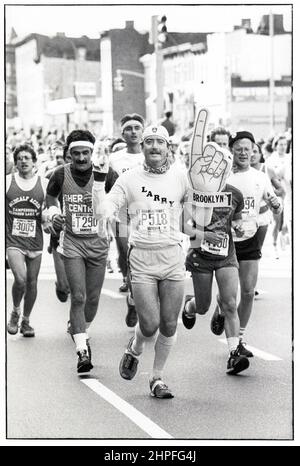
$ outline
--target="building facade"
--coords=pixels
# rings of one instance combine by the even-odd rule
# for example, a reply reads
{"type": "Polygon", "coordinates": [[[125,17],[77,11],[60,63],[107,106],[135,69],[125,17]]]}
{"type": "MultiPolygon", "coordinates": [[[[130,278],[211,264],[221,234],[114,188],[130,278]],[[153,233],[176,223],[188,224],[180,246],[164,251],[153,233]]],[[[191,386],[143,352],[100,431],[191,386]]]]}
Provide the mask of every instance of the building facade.
{"type": "Polygon", "coordinates": [[[76,127],[91,126],[97,131],[102,126],[100,72],[100,58],[99,41],[95,39],[90,39],[84,36],[80,38],[68,38],[63,34],[59,34],[53,38],[36,34],[31,34],[15,44],[16,76],[16,84],[18,100],[18,115],[24,129],[28,133],[31,128],[41,127],[46,131],[55,128],[69,130],[76,127]]]}

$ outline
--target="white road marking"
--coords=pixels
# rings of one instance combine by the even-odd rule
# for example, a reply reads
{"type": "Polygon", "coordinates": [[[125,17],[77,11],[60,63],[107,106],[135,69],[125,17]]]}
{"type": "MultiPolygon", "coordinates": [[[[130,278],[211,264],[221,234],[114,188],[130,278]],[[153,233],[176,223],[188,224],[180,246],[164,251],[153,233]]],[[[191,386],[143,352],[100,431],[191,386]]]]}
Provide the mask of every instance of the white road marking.
{"type": "MultiPolygon", "coordinates": [[[[264,360],[269,361],[280,361],[283,359],[271,354],[258,349],[247,344],[247,348],[256,356],[264,360]]],[[[227,343],[226,339],[219,339],[219,343],[220,342],[227,345],[227,343]]]]}
{"type": "Polygon", "coordinates": [[[113,406],[126,416],[140,428],[149,435],[153,438],[172,439],[173,437],[165,431],[143,414],[102,384],[96,379],[91,378],[89,379],[81,379],[81,382],[88,386],[92,390],[96,393],[102,398],[113,406]]]}

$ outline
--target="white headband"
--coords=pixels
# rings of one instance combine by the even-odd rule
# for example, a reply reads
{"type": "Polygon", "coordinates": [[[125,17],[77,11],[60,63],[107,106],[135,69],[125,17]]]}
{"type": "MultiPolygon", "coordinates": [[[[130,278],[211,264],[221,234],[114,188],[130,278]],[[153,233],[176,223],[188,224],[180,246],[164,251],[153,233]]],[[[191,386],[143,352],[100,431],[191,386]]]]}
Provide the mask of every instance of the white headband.
{"type": "Polygon", "coordinates": [[[75,141],[71,142],[68,148],[70,150],[74,147],[78,146],[82,146],[87,147],[92,149],[94,148],[94,144],[89,141],[75,141]]]}
{"type": "Polygon", "coordinates": [[[134,120],[129,120],[124,123],[121,128],[122,132],[123,132],[125,128],[129,126],[133,126],[134,124],[134,126],[138,125],[142,130],[143,128],[143,127],[142,123],[137,120],[136,120],[132,119],[134,120]]]}

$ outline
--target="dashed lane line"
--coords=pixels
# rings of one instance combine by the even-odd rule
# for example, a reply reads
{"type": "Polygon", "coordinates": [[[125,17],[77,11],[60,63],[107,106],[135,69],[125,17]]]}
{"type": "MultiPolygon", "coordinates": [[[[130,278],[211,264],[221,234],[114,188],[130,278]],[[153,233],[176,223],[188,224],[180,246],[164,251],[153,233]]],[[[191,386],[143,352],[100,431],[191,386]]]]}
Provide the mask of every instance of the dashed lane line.
{"type": "Polygon", "coordinates": [[[157,439],[172,439],[173,437],[167,432],[161,428],[155,423],[150,419],[105,386],[96,379],[92,378],[82,379],[79,380],[87,386],[107,402],[117,409],[151,437],[157,439]]]}

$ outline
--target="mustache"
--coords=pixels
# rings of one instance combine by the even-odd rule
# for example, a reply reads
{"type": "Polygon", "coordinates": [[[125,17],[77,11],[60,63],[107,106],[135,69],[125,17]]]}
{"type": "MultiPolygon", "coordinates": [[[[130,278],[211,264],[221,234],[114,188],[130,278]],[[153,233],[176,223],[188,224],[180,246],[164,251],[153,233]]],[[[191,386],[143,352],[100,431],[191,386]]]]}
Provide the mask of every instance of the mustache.
{"type": "Polygon", "coordinates": [[[76,163],[80,165],[82,164],[82,165],[87,163],[87,160],[79,161],[79,159],[76,163]]]}
{"type": "Polygon", "coordinates": [[[151,154],[161,154],[161,151],[157,150],[153,149],[155,150],[151,150],[150,153],[151,154]]]}

